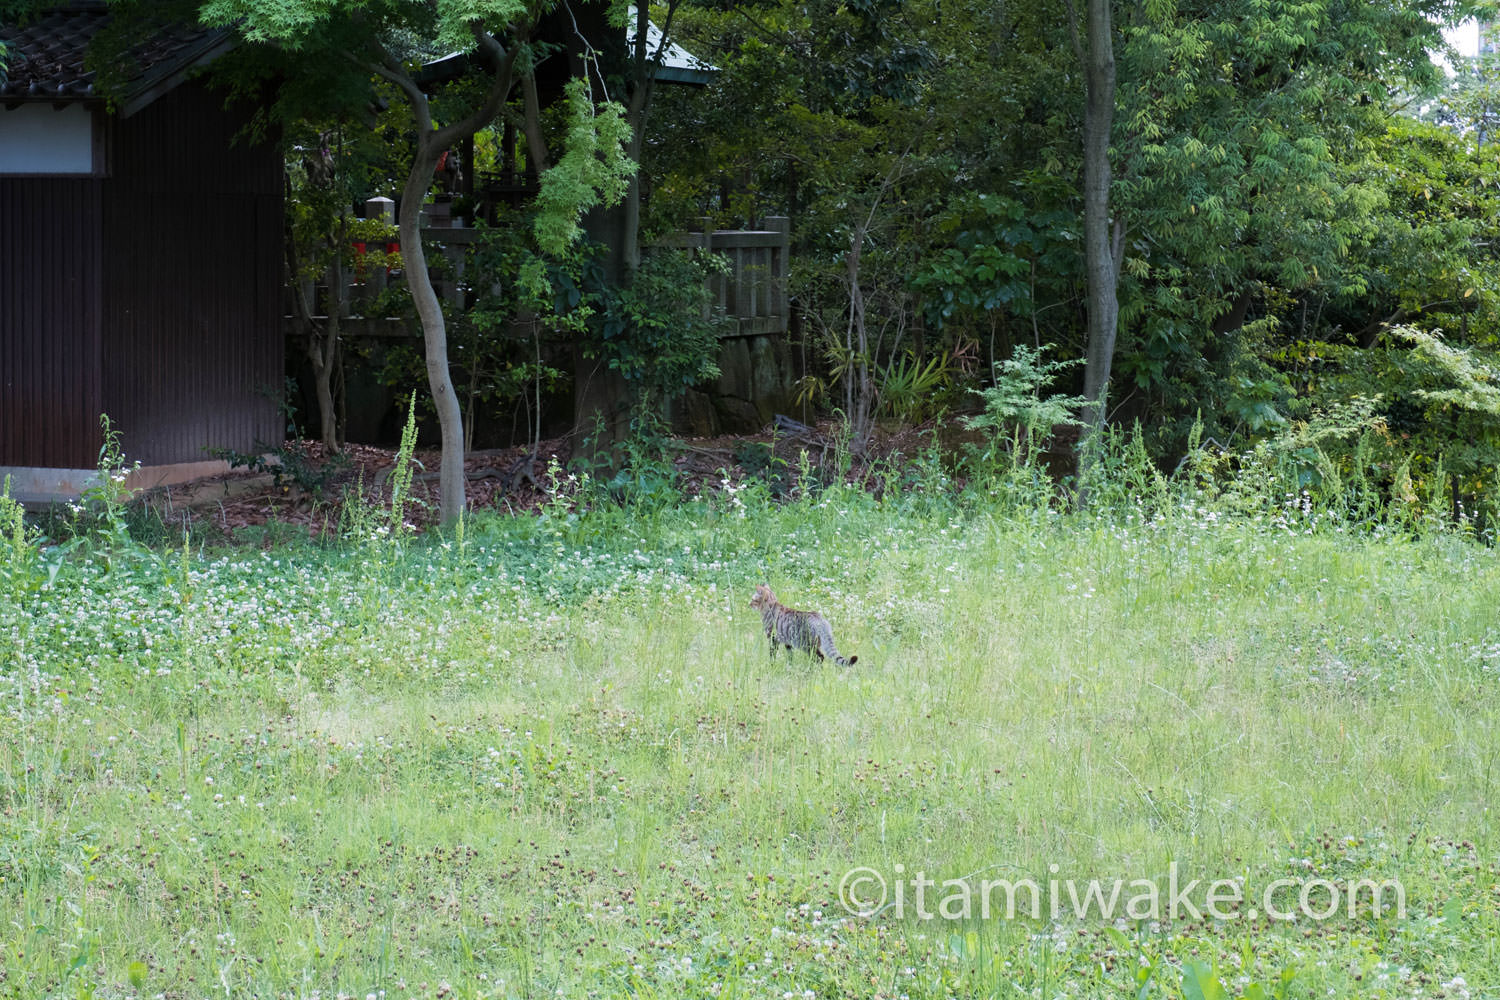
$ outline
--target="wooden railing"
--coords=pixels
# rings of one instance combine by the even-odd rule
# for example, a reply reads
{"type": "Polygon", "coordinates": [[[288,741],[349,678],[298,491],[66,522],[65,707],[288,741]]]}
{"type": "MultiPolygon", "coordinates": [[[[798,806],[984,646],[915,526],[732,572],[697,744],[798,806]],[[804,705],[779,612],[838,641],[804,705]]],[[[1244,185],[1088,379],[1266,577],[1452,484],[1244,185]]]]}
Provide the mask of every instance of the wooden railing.
{"type": "MultiPolygon", "coordinates": [[[[728,258],[727,272],[709,278],[716,302],[728,319],[723,337],[736,337],[783,333],[788,329],[789,307],[787,285],[790,249],[789,221],[784,217],[771,217],[762,230],[711,230],[674,234],[661,241],[660,246],[688,248],[722,254],[728,258]]],[[[365,318],[363,306],[389,286],[403,280],[399,273],[388,276],[383,267],[367,267],[339,296],[339,309],[347,336],[395,336],[420,335],[420,328],[398,319],[365,318]]],[[[479,230],[460,227],[424,227],[421,232],[431,262],[441,256],[444,264],[430,268],[438,297],[451,307],[463,308],[467,284],[464,273],[466,252],[478,238],[479,230]]],[[[331,308],[331,297],[325,285],[309,291],[320,312],[331,308]]]]}
{"type": "Polygon", "coordinates": [[[762,230],[713,230],[676,234],[663,240],[660,245],[704,250],[725,255],[730,263],[726,274],[712,276],[710,282],[718,305],[730,320],[725,336],[747,336],[782,333],[788,330],[789,306],[787,284],[790,248],[789,220],[785,217],[770,217],[762,230]]]}

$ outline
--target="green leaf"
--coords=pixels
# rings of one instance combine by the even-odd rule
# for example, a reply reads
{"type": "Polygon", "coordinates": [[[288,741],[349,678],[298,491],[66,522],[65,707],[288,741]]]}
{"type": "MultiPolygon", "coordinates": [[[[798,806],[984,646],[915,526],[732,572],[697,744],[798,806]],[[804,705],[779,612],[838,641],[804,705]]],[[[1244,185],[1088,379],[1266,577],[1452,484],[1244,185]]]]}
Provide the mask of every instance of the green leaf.
{"type": "Polygon", "coordinates": [[[1184,1000],[1226,1000],[1228,994],[1209,964],[1201,961],[1191,961],[1184,964],[1183,969],[1182,985],[1184,1000]]]}
{"type": "Polygon", "coordinates": [[[575,78],[567,83],[565,99],[569,120],[563,157],[540,177],[535,232],[539,246],[546,253],[561,255],[582,233],[579,221],[583,213],[596,205],[613,205],[623,199],[638,165],[624,152],[631,133],[621,106],[609,101],[596,107],[590,97],[587,80],[575,78]]]}

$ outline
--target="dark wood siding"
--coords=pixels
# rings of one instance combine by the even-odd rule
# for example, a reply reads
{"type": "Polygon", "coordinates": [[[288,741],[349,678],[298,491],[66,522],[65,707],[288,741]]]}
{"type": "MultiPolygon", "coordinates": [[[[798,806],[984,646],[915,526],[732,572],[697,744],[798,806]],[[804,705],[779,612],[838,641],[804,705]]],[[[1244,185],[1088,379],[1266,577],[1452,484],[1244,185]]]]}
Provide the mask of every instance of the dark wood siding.
{"type": "Polygon", "coordinates": [[[278,444],[284,427],[271,394],[280,390],[284,378],[280,304],[281,164],[274,145],[252,146],[235,135],[242,118],[225,113],[221,98],[193,83],[179,88],[133,117],[114,123],[112,158],[115,173],[103,185],[104,248],[103,403],[122,435],[127,456],[148,465],[204,460],[211,446],[249,452],[259,443],[278,444]]]}
{"type": "Polygon", "coordinates": [[[95,466],[100,440],[98,421],[101,408],[100,351],[100,181],[88,179],[0,178],[0,465],[83,468],[95,466]]]}

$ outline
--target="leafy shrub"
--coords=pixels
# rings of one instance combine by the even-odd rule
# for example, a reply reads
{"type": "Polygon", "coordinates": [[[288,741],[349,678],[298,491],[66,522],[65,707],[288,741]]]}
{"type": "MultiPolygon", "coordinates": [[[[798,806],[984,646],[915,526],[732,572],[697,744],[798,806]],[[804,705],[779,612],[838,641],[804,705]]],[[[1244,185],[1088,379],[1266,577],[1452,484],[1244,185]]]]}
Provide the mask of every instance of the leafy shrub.
{"type": "Polygon", "coordinates": [[[943,394],[951,379],[951,358],[946,354],[929,358],[924,366],[917,357],[908,355],[892,361],[880,375],[878,389],[881,409],[902,424],[920,424],[942,410],[943,394]]]}
{"type": "Polygon", "coordinates": [[[718,375],[719,334],[725,321],[722,311],[714,309],[707,279],[727,267],[723,258],[715,255],[694,255],[684,250],[656,249],[647,255],[628,286],[614,289],[604,282],[602,269],[591,268],[586,283],[597,303],[591,339],[583,346],[586,356],[602,358],[635,389],[638,409],[654,410],[660,403],[680,395],[688,387],[718,375]]]}
{"type": "Polygon", "coordinates": [[[983,400],[984,410],[980,415],[963,418],[965,428],[989,433],[989,441],[972,456],[979,468],[994,468],[1005,455],[1012,471],[1035,467],[1042,451],[1058,429],[1083,426],[1077,415],[1084,402],[1081,396],[1042,393],[1064,372],[1079,361],[1043,361],[1050,344],[1037,349],[1019,343],[1010,359],[994,365],[993,385],[973,392],[983,400]]]}
{"type": "Polygon", "coordinates": [[[1452,344],[1438,332],[1398,326],[1385,333],[1374,347],[1364,349],[1342,344],[1306,344],[1299,355],[1316,359],[1310,386],[1293,418],[1248,451],[1260,453],[1250,464],[1275,463],[1291,492],[1307,491],[1315,504],[1340,509],[1349,517],[1406,523],[1414,519],[1452,521],[1483,529],[1493,520],[1499,499],[1494,471],[1500,464],[1500,357],[1482,348],[1452,344]]]}
{"type": "Polygon", "coordinates": [[[244,468],[257,473],[270,473],[278,490],[290,482],[313,497],[320,497],[327,486],[349,467],[350,457],[341,451],[320,459],[314,456],[308,443],[304,441],[289,441],[277,446],[258,444],[255,453],[244,453],[228,448],[209,448],[208,453],[227,462],[231,468],[244,468]]]}
{"type": "Polygon", "coordinates": [[[787,460],[777,455],[772,445],[764,442],[741,441],[736,443],[733,452],[735,461],[748,477],[764,483],[772,497],[779,498],[785,495],[790,489],[787,460]]]}

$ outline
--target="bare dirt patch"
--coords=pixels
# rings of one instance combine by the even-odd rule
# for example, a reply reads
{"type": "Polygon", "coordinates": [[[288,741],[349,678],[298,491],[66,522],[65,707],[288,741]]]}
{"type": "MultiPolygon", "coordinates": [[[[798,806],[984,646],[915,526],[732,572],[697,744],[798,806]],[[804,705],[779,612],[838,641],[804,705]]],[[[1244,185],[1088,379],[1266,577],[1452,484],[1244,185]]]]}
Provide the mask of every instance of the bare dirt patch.
{"type": "MultiPolygon", "coordinates": [[[[165,523],[234,536],[244,529],[272,524],[295,527],[315,538],[338,533],[346,501],[356,496],[373,505],[389,504],[396,449],[354,443],[332,458],[317,441],[295,441],[284,446],[300,458],[278,472],[239,469],[173,486],[153,488],[140,497],[165,523]]],[[[809,469],[822,481],[832,474],[838,455],[838,425],[825,420],[814,427],[787,422],[756,435],[670,440],[666,448],[683,490],[689,496],[717,487],[726,476],[735,484],[750,478],[780,477],[788,485],[798,475],[805,450],[809,469]]],[[[544,500],[549,466],[567,469],[574,454],[568,438],[544,440],[534,456],[528,446],[473,452],[465,458],[468,508],[515,513],[534,513],[544,500]]],[[[862,481],[876,467],[898,463],[930,443],[931,426],[878,432],[863,455],[849,458],[848,479],[862,481]]],[[[435,523],[440,500],[439,485],[440,452],[433,449],[416,451],[407,520],[420,529],[435,523]]]]}

